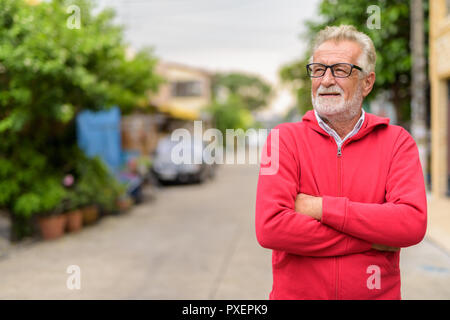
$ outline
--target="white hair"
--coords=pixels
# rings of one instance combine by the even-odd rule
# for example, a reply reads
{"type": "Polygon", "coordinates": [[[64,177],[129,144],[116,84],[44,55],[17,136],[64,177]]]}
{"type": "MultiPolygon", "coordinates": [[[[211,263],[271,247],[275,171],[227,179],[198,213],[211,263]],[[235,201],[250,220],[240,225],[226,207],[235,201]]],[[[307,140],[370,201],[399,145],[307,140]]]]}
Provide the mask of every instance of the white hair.
{"type": "MultiPolygon", "coordinates": [[[[357,30],[354,26],[348,25],[341,25],[339,26],[328,26],[320,31],[315,38],[313,45],[313,54],[321,44],[327,41],[333,41],[337,42],[344,41],[355,41],[361,48],[362,52],[358,59],[358,65],[363,69],[363,73],[367,75],[368,74],[375,71],[376,57],[376,53],[374,45],[370,37],[364,33],[357,30]]],[[[313,63],[313,55],[310,58],[310,63],[313,63]]]]}

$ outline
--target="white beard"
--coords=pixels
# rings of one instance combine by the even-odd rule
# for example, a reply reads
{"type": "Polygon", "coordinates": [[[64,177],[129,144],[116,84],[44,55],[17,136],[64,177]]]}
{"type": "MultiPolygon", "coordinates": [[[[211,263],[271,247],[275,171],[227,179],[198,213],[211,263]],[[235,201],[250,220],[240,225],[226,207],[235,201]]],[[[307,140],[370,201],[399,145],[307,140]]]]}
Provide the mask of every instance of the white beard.
{"type": "Polygon", "coordinates": [[[362,88],[358,83],[358,87],[354,95],[350,99],[346,100],[344,98],[344,93],[342,89],[337,85],[327,88],[325,88],[321,85],[318,89],[316,94],[319,95],[316,99],[311,91],[311,95],[313,107],[320,116],[326,118],[331,117],[339,121],[345,121],[350,120],[359,115],[362,105],[363,99],[362,88]],[[319,93],[324,92],[338,92],[342,94],[334,98],[326,98],[320,97],[319,93]]]}

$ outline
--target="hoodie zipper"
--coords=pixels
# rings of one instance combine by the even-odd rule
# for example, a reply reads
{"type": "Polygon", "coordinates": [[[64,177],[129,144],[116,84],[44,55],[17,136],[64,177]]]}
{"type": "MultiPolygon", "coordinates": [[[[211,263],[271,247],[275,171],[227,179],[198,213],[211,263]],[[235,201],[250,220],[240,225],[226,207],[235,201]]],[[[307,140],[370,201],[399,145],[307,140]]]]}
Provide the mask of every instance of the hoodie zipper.
{"type": "MultiPolygon", "coordinates": [[[[342,154],[342,149],[343,143],[339,144],[338,143],[337,158],[337,171],[338,191],[339,198],[342,194],[341,176],[342,154]]],[[[339,261],[340,263],[339,257],[335,257],[336,278],[335,295],[335,299],[339,301],[338,289],[339,291],[339,268],[340,266],[339,261]]]]}

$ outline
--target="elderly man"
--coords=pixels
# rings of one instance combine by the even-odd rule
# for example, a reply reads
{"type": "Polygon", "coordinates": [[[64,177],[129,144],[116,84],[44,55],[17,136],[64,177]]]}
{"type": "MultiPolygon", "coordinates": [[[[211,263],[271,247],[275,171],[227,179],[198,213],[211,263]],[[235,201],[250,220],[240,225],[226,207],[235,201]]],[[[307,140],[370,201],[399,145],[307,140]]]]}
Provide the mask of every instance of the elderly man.
{"type": "Polygon", "coordinates": [[[257,239],[261,246],[272,250],[273,285],[269,299],[401,299],[399,262],[400,248],[415,245],[423,239],[426,229],[426,195],[422,170],[415,142],[408,132],[401,127],[389,124],[389,119],[363,112],[362,101],[371,91],[375,81],[375,67],[376,53],[371,39],[351,26],[326,27],[318,34],[307,70],[312,80],[312,102],[314,110],[306,113],[301,122],[280,124],[271,131],[264,148],[257,188],[255,225],[257,239]],[[267,174],[263,172],[265,162],[278,161],[277,171],[267,174]],[[278,139],[273,139],[275,129],[278,139]]]}

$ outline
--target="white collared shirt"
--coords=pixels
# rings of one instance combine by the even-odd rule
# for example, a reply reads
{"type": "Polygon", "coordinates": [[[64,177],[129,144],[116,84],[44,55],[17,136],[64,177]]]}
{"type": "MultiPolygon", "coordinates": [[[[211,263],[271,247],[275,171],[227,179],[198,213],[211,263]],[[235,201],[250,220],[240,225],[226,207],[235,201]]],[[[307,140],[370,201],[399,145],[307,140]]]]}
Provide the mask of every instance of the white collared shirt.
{"type": "Polygon", "coordinates": [[[365,113],[363,109],[362,110],[362,114],[361,116],[355,125],[352,131],[343,139],[331,128],[323,121],[315,110],[314,111],[319,126],[331,136],[334,138],[338,147],[338,152],[340,155],[340,150],[343,143],[349,138],[356,134],[360,129],[364,121],[365,117],[365,113]]]}

